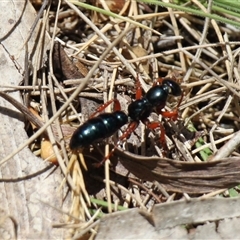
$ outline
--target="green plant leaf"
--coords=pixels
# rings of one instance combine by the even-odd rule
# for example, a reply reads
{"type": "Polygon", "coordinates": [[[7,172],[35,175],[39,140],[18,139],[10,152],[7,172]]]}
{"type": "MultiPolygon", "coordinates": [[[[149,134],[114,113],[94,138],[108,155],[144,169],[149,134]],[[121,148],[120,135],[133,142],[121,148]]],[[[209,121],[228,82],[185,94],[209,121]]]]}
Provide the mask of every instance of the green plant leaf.
{"type": "MultiPolygon", "coordinates": [[[[212,156],[213,153],[210,148],[207,147],[205,148],[199,152],[200,155],[203,161],[207,161],[207,159],[211,156],[212,156]]],[[[205,145],[205,143],[202,137],[200,137],[195,144],[196,148],[200,147],[204,145],[205,145]]],[[[196,132],[197,131],[194,126],[190,121],[187,126],[187,129],[192,132],[196,132]]]]}
{"type": "MultiPolygon", "coordinates": [[[[91,202],[103,207],[108,207],[108,203],[105,201],[93,198],[90,198],[90,200],[91,202]]],[[[119,211],[126,210],[129,209],[122,206],[117,206],[117,210],[119,211]]],[[[111,204],[113,210],[115,207],[115,205],[113,204],[111,204]]]]}
{"type": "Polygon", "coordinates": [[[110,11],[107,11],[101,8],[97,7],[84,3],[83,3],[79,1],[74,0],[70,0],[71,3],[83,8],[93,11],[98,12],[105,15],[122,20],[123,21],[128,22],[134,25],[153,32],[158,35],[162,35],[159,32],[147,26],[133,20],[127,17],[122,16],[114,13],[110,11]]]}
{"type": "Polygon", "coordinates": [[[166,3],[162,1],[154,0],[136,0],[136,1],[148,4],[151,4],[174,9],[179,10],[184,12],[193,14],[199,16],[203,17],[207,17],[226,24],[230,24],[234,26],[240,27],[240,21],[238,22],[239,21],[228,19],[230,18],[223,17],[214,13],[215,14],[206,13],[199,9],[194,8],[192,7],[188,7],[176,4],[170,3],[166,3]]]}

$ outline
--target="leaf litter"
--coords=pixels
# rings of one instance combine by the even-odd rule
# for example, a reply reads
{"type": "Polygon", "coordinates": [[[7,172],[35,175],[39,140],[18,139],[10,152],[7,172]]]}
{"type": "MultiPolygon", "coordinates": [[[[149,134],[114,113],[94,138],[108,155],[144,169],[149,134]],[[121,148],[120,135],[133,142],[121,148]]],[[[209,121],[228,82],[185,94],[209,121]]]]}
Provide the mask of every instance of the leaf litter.
{"type": "MultiPolygon", "coordinates": [[[[75,239],[81,236],[95,236],[97,219],[105,215],[112,217],[110,213],[127,208],[138,208],[150,212],[157,203],[174,202],[178,200],[206,196],[214,196],[229,197],[230,193],[229,188],[234,188],[235,192],[239,192],[239,119],[238,53],[239,47],[236,30],[232,30],[225,25],[169,9],[156,8],[135,2],[125,1],[110,1],[96,1],[96,6],[113,11],[136,21],[160,33],[161,36],[150,30],[101,13],[79,8],[70,1],[59,3],[51,3],[41,20],[51,39],[49,57],[42,69],[33,68],[28,81],[24,83],[25,93],[31,107],[35,104],[36,120],[41,116],[42,122],[35,121],[38,129],[55,116],[56,121],[52,120],[51,129],[45,129],[45,133],[29,146],[37,156],[42,151],[51,151],[42,155],[50,157],[54,154],[63,174],[62,186],[68,184],[72,205],[66,215],[65,224],[55,223],[54,226],[69,229],[67,237],[75,239]],[[162,121],[166,131],[167,144],[169,150],[167,158],[162,154],[158,131],[151,132],[141,124],[125,143],[116,150],[110,164],[107,160],[104,168],[94,168],[93,163],[101,161],[119,137],[115,136],[103,143],[97,143],[77,153],[72,153],[68,146],[71,133],[81,124],[103,103],[113,98],[118,98],[125,112],[129,103],[135,99],[136,78],[139,77],[144,92],[146,92],[158,78],[167,76],[176,79],[184,91],[184,98],[179,108],[179,117],[176,122],[162,118],[153,113],[150,119],[162,121]],[[43,147],[41,141],[48,141],[54,150],[43,147]]],[[[179,99],[169,98],[166,110],[175,109],[179,99]]],[[[31,136],[35,131],[31,127],[27,130],[31,136]]],[[[145,218],[153,225],[151,218],[145,214],[145,218]]],[[[30,111],[24,115],[33,117],[30,111]]]]}

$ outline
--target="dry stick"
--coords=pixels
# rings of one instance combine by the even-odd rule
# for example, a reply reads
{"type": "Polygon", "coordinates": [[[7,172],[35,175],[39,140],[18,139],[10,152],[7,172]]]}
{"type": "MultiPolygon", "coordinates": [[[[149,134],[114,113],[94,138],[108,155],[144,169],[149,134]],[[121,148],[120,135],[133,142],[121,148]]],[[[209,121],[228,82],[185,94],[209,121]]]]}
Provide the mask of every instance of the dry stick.
{"type": "MultiPolygon", "coordinates": [[[[39,36],[37,47],[35,53],[36,51],[35,58],[35,62],[31,63],[33,64],[33,68],[32,85],[35,86],[38,84],[37,77],[38,79],[38,70],[44,65],[43,60],[44,62],[43,56],[43,52],[45,49],[45,42],[48,41],[46,35],[46,28],[48,17],[48,16],[50,9],[50,5],[49,5],[47,10],[44,14],[41,26],[40,38],[39,36]]],[[[29,85],[27,80],[25,83],[25,86],[29,85]]]]}
{"type": "Polygon", "coordinates": [[[35,29],[38,22],[42,16],[44,11],[46,7],[49,3],[51,1],[47,0],[44,0],[42,4],[41,9],[39,10],[37,15],[30,29],[28,38],[26,40],[24,44],[24,45],[27,44],[27,43],[30,39],[35,29]]]}
{"type": "MultiPolygon", "coordinates": [[[[175,15],[172,13],[174,13],[173,10],[174,9],[168,8],[168,12],[170,13],[170,17],[173,27],[174,32],[176,36],[180,36],[180,32],[178,26],[175,15]]],[[[179,51],[181,52],[178,52],[180,60],[181,66],[183,72],[186,72],[186,61],[184,57],[183,52],[179,51]]],[[[178,48],[182,48],[182,43],[181,41],[177,41],[177,46],[178,48]]]]}
{"type": "MultiPolygon", "coordinates": [[[[213,20],[211,20],[212,25],[215,30],[217,36],[220,42],[221,43],[222,43],[226,42],[223,37],[219,26],[216,21],[216,20],[211,19],[213,20]]],[[[226,49],[222,48],[223,56],[226,57],[227,57],[225,61],[225,63],[228,75],[230,75],[230,68],[229,64],[228,55],[226,49]]],[[[203,10],[201,11],[207,12],[205,8],[199,1],[193,0],[197,6],[201,9],[203,10]]],[[[212,4],[213,0],[209,0],[208,5],[208,10],[210,5],[212,6],[212,4]]]]}
{"type": "MultiPolygon", "coordinates": [[[[208,147],[211,147],[211,143],[207,143],[203,145],[193,150],[192,149],[192,154],[195,154],[208,147]]],[[[235,135],[233,134],[231,134],[218,140],[215,140],[215,144],[219,144],[224,142],[230,139],[235,135]]]]}
{"type": "Polygon", "coordinates": [[[193,88],[197,86],[202,86],[200,85],[205,86],[207,84],[212,84],[216,82],[217,81],[213,78],[207,78],[209,79],[200,80],[202,81],[197,81],[189,83],[185,83],[181,84],[181,86],[188,87],[189,89],[193,88]]]}
{"type": "MultiPolygon", "coordinates": [[[[231,84],[228,83],[228,82],[221,79],[218,74],[217,74],[209,67],[203,62],[197,59],[197,63],[203,68],[208,71],[211,75],[215,77],[217,81],[218,81],[224,86],[227,88],[234,94],[240,98],[240,93],[238,93],[232,86],[231,88],[231,84]]],[[[191,53],[186,51],[183,48],[182,50],[183,52],[191,58],[195,58],[194,57],[191,53]]]]}
{"type": "MultiPolygon", "coordinates": [[[[46,132],[46,128],[58,117],[61,115],[62,111],[64,111],[68,106],[70,101],[72,101],[78,94],[77,90],[81,91],[84,86],[85,81],[84,83],[79,86],[79,87],[69,99],[69,102],[66,102],[59,110],[56,114],[56,115],[51,118],[48,122],[43,125],[43,123],[35,122],[36,118],[34,115],[34,118],[31,118],[31,114],[27,108],[25,106],[19,103],[14,99],[16,101],[14,102],[13,103],[12,99],[10,99],[10,96],[2,92],[0,92],[0,96],[1,96],[7,100],[11,103],[16,107],[20,108],[20,110],[24,113],[27,118],[38,126],[39,126],[39,130],[34,134],[24,143],[20,145],[17,149],[0,161],[0,165],[4,164],[7,161],[20,151],[27,146],[43,133],[46,132]],[[15,103],[18,103],[18,104],[19,105],[15,105],[15,103]],[[28,111],[26,113],[26,108],[28,111]],[[20,107],[19,104],[22,106],[20,107]]],[[[74,190],[74,187],[70,178],[68,176],[68,181],[73,190],[74,190]]],[[[66,169],[65,166],[62,166],[62,170],[66,169]]],[[[67,171],[62,171],[65,172],[67,171]]]]}
{"type": "MultiPolygon", "coordinates": [[[[37,25],[44,12],[45,9],[49,4],[47,12],[49,12],[50,7],[49,2],[49,0],[44,0],[43,4],[42,4],[41,8],[38,13],[37,17],[36,17],[32,26],[30,29],[30,31],[29,35],[25,41],[23,46],[25,46],[25,63],[24,69],[25,67],[24,81],[24,85],[28,85],[29,79],[29,61],[32,59],[29,59],[28,54],[28,42],[32,36],[37,25]]],[[[37,72],[36,68],[39,69],[40,69],[42,62],[41,49],[42,51],[45,35],[45,31],[44,33],[46,22],[46,21],[42,24],[40,36],[37,42],[36,53],[35,59],[35,63],[30,63],[34,65],[33,75],[32,80],[33,78],[33,83],[34,87],[36,85],[37,77],[37,72]]],[[[27,106],[29,103],[29,97],[28,93],[24,95],[24,102],[27,106]]],[[[41,23],[40,25],[39,23],[39,29],[40,27],[41,23]]],[[[31,52],[30,55],[32,54],[31,52]]]]}
{"type": "MultiPolygon", "coordinates": [[[[127,189],[121,185],[111,180],[109,181],[110,185],[117,187],[121,190],[125,192],[131,196],[131,198],[135,200],[139,205],[142,209],[147,209],[146,206],[144,206],[142,202],[141,202],[135,197],[133,193],[132,193],[127,189]]],[[[106,180],[103,180],[103,182],[106,182],[106,180]]]]}
{"type": "MultiPolygon", "coordinates": [[[[161,12],[149,13],[147,14],[145,13],[141,15],[133,16],[132,17],[133,20],[141,20],[152,19],[153,17],[157,18],[161,19],[159,18],[163,19],[167,17],[169,17],[169,12],[165,11],[166,12],[161,12]]],[[[179,15],[184,15],[182,16],[186,15],[186,13],[181,11],[177,11],[177,10],[172,13],[179,15]]]]}
{"type": "MultiPolygon", "coordinates": [[[[111,161],[107,160],[105,166],[105,178],[106,182],[105,183],[106,187],[106,191],[108,206],[108,212],[111,213],[112,211],[111,192],[109,181],[110,181],[110,177],[109,172],[110,174],[109,167],[110,162],[111,161]]],[[[107,100],[111,100],[112,98],[114,83],[115,82],[114,79],[116,79],[117,70],[116,66],[113,70],[113,71],[110,88],[108,96],[109,96],[107,100]]],[[[105,10],[106,10],[110,11],[107,4],[103,1],[100,0],[101,3],[105,10]]],[[[108,156],[109,152],[109,144],[106,144],[105,149],[105,156],[108,156]]],[[[121,33],[121,29],[120,28],[117,24],[113,24],[114,27],[119,34],[121,33]]],[[[126,40],[125,35],[121,40],[128,46],[129,46],[128,42],[126,40]]],[[[114,18],[110,17],[111,22],[115,23],[114,22],[114,18]]],[[[118,49],[118,50],[121,55],[122,52],[122,48],[118,49]]],[[[128,29],[127,25],[126,23],[125,30],[128,29]]],[[[108,85],[107,84],[107,80],[105,80],[105,85],[108,85]]],[[[110,105],[107,109],[107,111],[110,109],[110,105]]],[[[103,86],[105,87],[107,86],[103,86]]]]}
{"type": "MultiPolygon", "coordinates": [[[[191,46],[175,49],[169,50],[159,53],[152,54],[145,56],[141,57],[137,57],[134,59],[129,60],[125,60],[128,64],[138,62],[160,57],[177,53],[180,51],[186,51],[195,50],[200,48],[217,47],[221,46],[230,45],[239,46],[240,44],[240,42],[232,41],[228,42],[219,43],[211,43],[200,45],[191,46]]],[[[214,63],[214,66],[218,65],[218,63],[226,59],[227,57],[228,56],[223,56],[214,63]]],[[[109,62],[106,64],[111,65],[121,65],[122,63],[123,62],[119,62],[115,61],[116,62],[109,62]]],[[[95,61],[90,61],[85,59],[81,59],[81,61],[85,62],[87,64],[95,64],[95,61]]],[[[236,50],[235,49],[234,53],[238,54],[238,51],[236,50]]],[[[67,46],[71,48],[69,45],[65,45],[67,46]]],[[[104,64],[104,62],[103,62],[100,64],[104,64]]],[[[205,72],[202,73],[205,74],[205,72]]],[[[201,77],[202,79],[202,74],[201,77]]]]}
{"type": "MultiPolygon", "coordinates": [[[[89,80],[98,67],[101,62],[107,55],[112,49],[112,44],[110,44],[110,45],[100,57],[98,62],[96,62],[90,70],[85,79],[84,77],[82,82],[73,93],[65,103],[56,113],[52,118],[50,118],[48,122],[44,124],[41,128],[24,143],[20,145],[17,149],[0,161],[0,165],[4,164],[6,162],[16,154],[20,151],[27,146],[37,138],[44,132],[45,132],[47,127],[51,125],[61,114],[69,105],[79,94],[82,91],[89,80]]],[[[72,181],[72,180],[68,174],[66,174],[67,170],[65,165],[61,164],[60,166],[67,179],[69,184],[73,190],[74,191],[76,190],[72,181]]],[[[119,35],[122,36],[128,31],[124,31],[119,35]]]]}
{"type": "MultiPolygon", "coordinates": [[[[129,53],[133,59],[137,57],[136,56],[134,52],[132,51],[130,46],[128,42],[125,37],[122,40],[125,45],[126,46],[129,53]]],[[[136,2],[132,2],[131,6],[130,4],[130,9],[128,14],[128,17],[132,17],[133,16],[129,16],[129,14],[133,13],[132,14],[134,17],[134,12],[136,12],[136,2]]],[[[121,28],[115,23],[115,21],[116,22],[114,18],[110,16],[110,20],[114,23],[113,27],[115,28],[119,35],[122,31],[121,28]]],[[[106,5],[105,0],[103,1],[101,1],[101,3],[105,10],[110,11],[107,4],[106,5]]],[[[144,68],[142,66],[141,61],[139,65],[138,66],[138,67],[141,72],[145,73],[144,68]]],[[[142,84],[142,88],[146,91],[147,88],[145,82],[141,82],[142,84]]],[[[128,28],[130,25],[131,24],[127,22],[125,25],[125,29],[129,29],[128,28]]],[[[118,50],[121,54],[122,51],[122,48],[118,50]]]]}
{"type": "MultiPolygon", "coordinates": [[[[22,144],[13,152],[0,161],[0,165],[1,165],[7,161],[20,151],[27,146],[44,132],[45,132],[47,127],[51,125],[71,103],[79,94],[84,88],[87,83],[92,76],[94,72],[98,67],[101,62],[107,55],[112,49],[112,45],[109,40],[105,37],[108,41],[109,45],[105,51],[100,57],[98,62],[96,62],[90,70],[86,77],[87,78],[83,78],[82,82],[73,93],[65,103],[56,113],[52,118],[50,118],[48,122],[44,124],[41,128],[24,143],[22,144]]],[[[64,164],[60,164],[60,166],[67,179],[69,184],[74,192],[75,188],[73,183],[72,180],[68,174],[66,174],[67,172],[66,166],[64,164]]],[[[123,60],[123,65],[127,62],[126,59],[122,57],[119,59],[123,60]]],[[[123,38],[124,34],[126,34],[127,30],[123,32],[122,32],[119,37],[122,36],[123,38]]],[[[134,72],[133,68],[127,63],[127,66],[134,72]]],[[[96,32],[99,32],[99,30],[95,28],[96,32]]],[[[90,25],[92,25],[91,23],[90,21],[90,25]]],[[[116,48],[115,48],[117,52],[118,52],[116,48]]]]}
{"type": "MultiPolygon", "coordinates": [[[[199,59],[200,56],[202,52],[203,48],[198,48],[194,58],[192,62],[190,67],[188,68],[187,72],[184,77],[183,81],[187,80],[188,78],[189,80],[190,74],[191,76],[196,60],[194,59],[199,59]]],[[[207,34],[209,28],[209,24],[210,20],[207,16],[205,19],[204,27],[201,37],[199,41],[199,45],[202,45],[203,44],[207,34]]],[[[210,1],[208,5],[208,12],[207,10],[208,14],[211,10],[211,8],[212,4],[210,2],[212,1],[210,1]]]]}
{"type": "MultiPolygon", "coordinates": [[[[54,153],[57,158],[59,165],[61,169],[64,173],[66,179],[66,175],[68,177],[68,181],[71,179],[72,184],[74,185],[74,183],[72,177],[69,175],[61,154],[59,150],[59,148],[56,144],[56,141],[52,131],[52,128],[48,127],[47,129],[48,133],[48,136],[53,148],[54,153]]],[[[50,59],[52,59],[52,50],[54,42],[54,38],[56,30],[56,27],[58,19],[58,14],[60,9],[61,3],[61,1],[59,1],[57,9],[57,13],[55,21],[53,33],[53,37],[51,41],[51,46],[50,53],[51,51],[50,59]]],[[[50,76],[48,76],[49,80],[49,89],[51,101],[51,103],[53,110],[54,115],[57,111],[55,105],[52,100],[54,98],[53,93],[51,90],[53,89],[53,85],[50,76]]],[[[62,139],[60,144],[62,152],[63,152],[65,160],[67,161],[67,156],[66,149],[62,146],[64,146],[62,135],[58,129],[58,133],[61,140],[62,139]]],[[[56,123],[58,128],[59,128],[59,123],[58,119],[56,119],[56,123]]],[[[51,66],[51,60],[50,62],[50,73],[52,69],[51,66]]],[[[45,106],[45,113],[46,111],[46,102],[45,104],[42,105],[45,106]]],[[[61,85],[59,88],[60,92],[61,90],[61,85]]],[[[77,189],[73,188],[71,189],[75,189],[77,192],[77,189]]],[[[48,118],[45,120],[49,120],[48,118]]],[[[44,103],[44,99],[43,102],[44,103]]]]}
{"type": "MultiPolygon", "coordinates": [[[[128,69],[135,78],[137,77],[136,73],[132,67],[117,49],[115,46],[125,35],[129,29],[125,29],[119,36],[117,39],[116,38],[112,44],[111,43],[107,37],[94,25],[92,23],[76,6],[71,3],[67,1],[66,2],[67,4],[78,13],[81,18],[92,27],[93,30],[105,41],[108,46],[112,46],[111,47],[113,51],[118,57],[122,62],[128,69]]],[[[105,167],[106,179],[109,179],[108,173],[109,174],[108,168],[107,166],[105,167]]],[[[108,204],[109,206],[109,211],[111,211],[110,204],[108,204]]],[[[107,187],[109,194],[109,187],[107,187]]],[[[110,201],[110,197],[109,196],[108,201],[110,201]]],[[[146,87],[145,90],[147,90],[146,87]]],[[[107,186],[109,186],[108,184],[107,186]]]]}
{"type": "MultiPolygon", "coordinates": [[[[222,158],[226,157],[231,154],[234,150],[234,149],[240,145],[240,131],[239,131],[221,148],[220,148],[216,154],[211,160],[218,160],[222,158]]],[[[240,94],[233,89],[227,82],[222,80],[217,74],[204,63],[200,61],[197,61],[198,65],[199,64],[205,69],[213,76],[222,84],[228,88],[231,92],[239,97],[240,97],[240,94]]],[[[188,52],[184,51],[185,53],[186,54],[192,58],[194,56],[188,52]]]]}
{"type": "MultiPolygon", "coordinates": [[[[82,235],[83,236],[100,223],[100,220],[96,220],[98,221],[94,222],[86,228],[85,228],[79,233],[71,238],[73,240],[77,240],[82,239],[82,235]]],[[[97,213],[96,214],[97,216],[97,213]]]]}
{"type": "Polygon", "coordinates": [[[212,192],[205,194],[202,196],[198,197],[198,199],[206,199],[212,197],[214,197],[218,195],[219,197],[219,194],[223,193],[227,190],[229,189],[226,188],[224,189],[222,189],[216,190],[212,192]]]}
{"type": "MultiPolygon", "coordinates": [[[[173,54],[177,53],[180,51],[186,52],[187,51],[194,50],[199,48],[216,47],[228,45],[234,45],[239,46],[240,44],[240,42],[230,42],[226,43],[220,43],[208,44],[193,46],[186,47],[170,50],[164,51],[160,53],[151,54],[146,56],[135,58],[137,59],[128,60],[128,63],[134,63],[140,61],[144,61],[149,59],[156,58],[173,54]]],[[[220,58],[220,62],[221,61],[227,58],[225,55],[224,57],[220,58]]],[[[116,62],[113,64],[121,64],[121,62],[116,62]]]]}
{"type": "Polygon", "coordinates": [[[203,93],[200,95],[196,95],[198,96],[193,97],[187,102],[181,105],[179,108],[181,110],[185,108],[200,102],[203,100],[210,99],[214,97],[217,97],[217,93],[219,93],[227,89],[225,88],[227,87],[220,87],[220,88],[209,91],[210,92],[203,93]]]}
{"type": "Polygon", "coordinates": [[[221,119],[226,112],[230,105],[232,101],[233,97],[230,95],[229,95],[224,107],[221,112],[221,113],[215,122],[211,129],[209,133],[210,138],[211,146],[214,152],[218,151],[217,150],[213,134],[214,130],[217,128],[217,124],[219,124],[221,119]]]}
{"type": "Polygon", "coordinates": [[[147,193],[148,194],[157,200],[158,203],[161,203],[162,202],[158,196],[152,191],[150,190],[152,189],[149,189],[143,184],[132,178],[129,178],[129,182],[131,182],[131,183],[136,185],[146,191],[147,193]]]}
{"type": "MultiPolygon", "coordinates": [[[[237,80],[236,85],[240,85],[239,84],[240,77],[239,70],[240,65],[239,67],[240,62],[239,61],[236,67],[234,63],[232,63],[233,67],[233,72],[236,79],[237,80]]],[[[240,111],[239,100],[238,98],[234,97],[234,101],[235,107],[237,114],[238,117],[240,115],[240,111]]],[[[237,58],[239,58],[239,56],[240,48],[239,48],[235,51],[234,51],[233,55],[232,59],[233,57],[233,60],[237,58]]]]}
{"type": "Polygon", "coordinates": [[[38,119],[26,106],[21,103],[17,101],[12,97],[9,95],[5,93],[0,91],[0,96],[6,100],[19,110],[19,111],[23,113],[26,118],[36,126],[39,128],[41,128],[43,126],[43,122],[38,119]]]}
{"type": "Polygon", "coordinates": [[[199,89],[197,93],[196,94],[196,95],[200,95],[205,92],[206,93],[210,90],[208,89],[212,87],[212,84],[210,83],[207,84],[202,86],[201,89],[199,89]]]}
{"type": "MultiPolygon", "coordinates": [[[[59,1],[56,13],[56,15],[52,37],[51,42],[51,44],[49,56],[50,61],[49,59],[50,76],[48,76],[49,80],[49,90],[51,102],[52,109],[53,111],[53,116],[57,111],[57,109],[55,103],[55,96],[53,92],[53,88],[54,88],[52,80],[54,80],[56,87],[58,88],[62,95],[65,100],[67,100],[67,98],[66,94],[62,91],[62,87],[57,80],[54,75],[53,70],[53,66],[52,61],[53,57],[54,39],[56,35],[57,29],[58,18],[61,5],[61,1],[59,1]]],[[[67,165],[68,161],[68,157],[66,149],[62,131],[59,120],[57,118],[55,122],[57,129],[58,135],[60,139],[60,145],[63,156],[67,165]]],[[[58,161],[61,166],[65,166],[62,156],[59,151],[59,149],[56,145],[56,142],[54,137],[53,136],[52,130],[50,127],[49,134],[49,138],[54,150],[55,151],[53,152],[58,154],[56,156],[58,161]]],[[[77,117],[77,113],[75,109],[72,105],[72,103],[71,102],[70,106],[73,110],[77,117]]]]}
{"type": "MultiPolygon", "coordinates": [[[[108,206],[108,213],[111,213],[112,211],[111,193],[110,184],[109,185],[110,176],[109,172],[110,174],[109,167],[110,161],[107,159],[105,163],[105,178],[106,182],[105,183],[106,195],[108,206]]],[[[112,76],[110,88],[109,93],[109,98],[107,98],[107,92],[104,92],[103,94],[104,98],[104,102],[111,100],[113,92],[113,85],[114,81],[113,76],[112,76]]],[[[105,146],[105,156],[108,156],[109,152],[109,146],[108,142],[105,146]]],[[[103,78],[105,79],[103,83],[103,86],[106,90],[107,88],[107,78],[103,78]]],[[[106,113],[107,112],[110,110],[110,106],[109,105],[106,109],[106,113]]],[[[116,69],[116,67],[113,71],[113,75],[116,69]]],[[[107,73],[107,70],[104,70],[104,73],[107,73]]]]}
{"type": "Polygon", "coordinates": [[[221,97],[213,101],[207,105],[203,107],[197,111],[193,113],[190,117],[187,117],[187,121],[185,122],[185,126],[188,124],[191,119],[198,115],[202,112],[203,112],[207,109],[219,102],[223,100],[224,98],[225,100],[225,97],[221,97]]]}
{"type": "MultiPolygon", "coordinates": [[[[20,90],[32,90],[31,95],[32,96],[40,96],[40,90],[46,90],[46,92],[49,96],[50,92],[49,87],[47,86],[33,87],[35,86],[13,86],[5,85],[7,86],[1,85],[0,84],[0,89],[4,87],[4,91],[2,92],[14,92],[20,90]],[[10,89],[5,89],[8,88],[10,89]]],[[[78,96],[87,97],[101,99],[102,99],[102,93],[95,93],[85,92],[81,92],[78,96]]],[[[63,88],[61,92],[60,90],[56,88],[52,90],[50,90],[54,92],[54,94],[58,94],[62,93],[62,91],[65,93],[69,93],[73,92],[76,88],[77,87],[73,87],[71,88],[64,89],[63,88]]],[[[128,79],[118,80],[115,82],[115,86],[120,85],[124,85],[125,83],[129,83],[133,81],[129,78],[128,79]]],[[[96,84],[96,88],[102,88],[102,84],[98,84],[97,86],[96,84]]],[[[88,87],[84,89],[87,90],[92,89],[88,87]]],[[[78,85],[82,80],[82,78],[80,82],[79,80],[76,85],[78,85]]],[[[70,85],[70,84],[71,83],[67,84],[70,85]]],[[[107,84],[110,85],[110,84],[111,83],[107,84]]]]}
{"type": "MultiPolygon", "coordinates": [[[[109,46],[112,44],[108,38],[94,25],[93,24],[90,19],[89,19],[73,4],[66,0],[65,1],[70,7],[76,11],[76,12],[86,23],[90,25],[93,30],[103,39],[108,46],[109,46]]],[[[136,79],[137,75],[135,71],[129,62],[129,61],[124,58],[122,54],[118,51],[116,47],[115,46],[112,50],[120,60],[123,65],[128,69],[135,79],[136,79]]],[[[145,92],[149,91],[148,90],[148,88],[142,78],[139,75],[139,79],[145,92]]]]}
{"type": "Polygon", "coordinates": [[[222,147],[221,147],[213,157],[213,158],[209,159],[212,161],[217,160],[219,160],[228,156],[233,152],[235,148],[237,148],[240,144],[240,131],[239,131],[237,132],[236,132],[230,140],[222,147]]]}

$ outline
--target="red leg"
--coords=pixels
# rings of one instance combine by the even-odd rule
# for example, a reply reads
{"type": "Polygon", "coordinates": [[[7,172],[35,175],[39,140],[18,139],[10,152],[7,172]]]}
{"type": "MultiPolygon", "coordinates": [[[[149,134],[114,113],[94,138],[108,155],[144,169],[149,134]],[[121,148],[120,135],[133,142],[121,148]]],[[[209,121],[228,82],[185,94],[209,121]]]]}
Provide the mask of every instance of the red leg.
{"type": "Polygon", "coordinates": [[[185,95],[182,94],[177,106],[175,110],[173,111],[164,111],[163,113],[162,108],[158,109],[157,108],[157,113],[162,115],[163,117],[172,119],[173,120],[177,120],[178,114],[178,109],[183,99],[183,96],[185,95]]]}
{"type": "Polygon", "coordinates": [[[113,102],[114,102],[114,111],[120,111],[121,109],[120,103],[119,100],[115,99],[111,99],[113,100],[110,100],[99,107],[97,108],[96,112],[92,114],[89,118],[93,118],[94,117],[98,114],[100,113],[105,109],[113,102]]]}
{"type": "Polygon", "coordinates": [[[172,79],[170,80],[176,81],[176,78],[173,76],[169,77],[171,76],[167,77],[161,78],[163,77],[161,77],[156,80],[153,85],[153,86],[158,85],[162,85],[163,80],[168,79],[172,79]]]}
{"type": "Polygon", "coordinates": [[[94,165],[95,167],[99,167],[103,165],[106,160],[110,158],[113,154],[116,148],[125,140],[129,137],[132,132],[134,132],[137,127],[139,123],[137,122],[131,122],[128,126],[127,128],[119,139],[116,145],[114,145],[113,149],[110,151],[108,155],[104,157],[102,161],[94,165]]]}
{"type": "Polygon", "coordinates": [[[156,80],[153,84],[153,86],[159,85],[158,84],[162,85],[162,80],[163,82],[164,78],[158,78],[157,81],[156,80]]]}
{"type": "Polygon", "coordinates": [[[139,123],[134,121],[130,123],[129,124],[127,128],[123,133],[121,137],[120,137],[118,142],[121,143],[121,142],[129,137],[131,133],[133,133],[139,124],[139,123]]]}
{"type": "Polygon", "coordinates": [[[136,98],[135,96],[136,100],[141,99],[142,95],[142,87],[140,81],[138,77],[138,76],[137,74],[136,83],[136,98]]]}
{"type": "Polygon", "coordinates": [[[182,102],[184,95],[182,92],[181,97],[176,108],[178,109],[180,105],[182,102]]]}
{"type": "Polygon", "coordinates": [[[149,119],[144,120],[143,122],[146,126],[147,127],[153,130],[157,128],[160,128],[160,142],[163,147],[165,155],[168,149],[167,148],[167,147],[165,135],[165,130],[163,126],[160,122],[150,122],[149,119]]]}
{"type": "Polygon", "coordinates": [[[173,111],[160,111],[160,113],[163,117],[172,119],[173,120],[177,120],[178,114],[178,110],[177,109],[173,111]]]}

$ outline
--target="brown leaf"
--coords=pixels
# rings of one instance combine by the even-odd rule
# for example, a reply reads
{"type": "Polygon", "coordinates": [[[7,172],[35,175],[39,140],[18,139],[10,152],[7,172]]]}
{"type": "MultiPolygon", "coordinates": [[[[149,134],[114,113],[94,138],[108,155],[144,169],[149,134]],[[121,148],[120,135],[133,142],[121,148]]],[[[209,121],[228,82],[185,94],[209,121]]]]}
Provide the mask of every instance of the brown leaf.
{"type": "Polygon", "coordinates": [[[185,162],[168,159],[164,159],[156,157],[145,157],[133,154],[117,149],[116,151],[122,164],[137,177],[150,181],[157,181],[163,185],[168,191],[183,193],[200,194],[210,192],[219,189],[233,187],[240,183],[240,158],[235,157],[223,159],[216,161],[195,163],[185,162]]]}
{"type": "Polygon", "coordinates": [[[54,73],[56,73],[62,75],[63,75],[64,80],[67,79],[76,79],[83,78],[84,76],[72,62],[64,50],[62,46],[59,42],[55,42],[53,52],[53,61],[54,73]]]}

